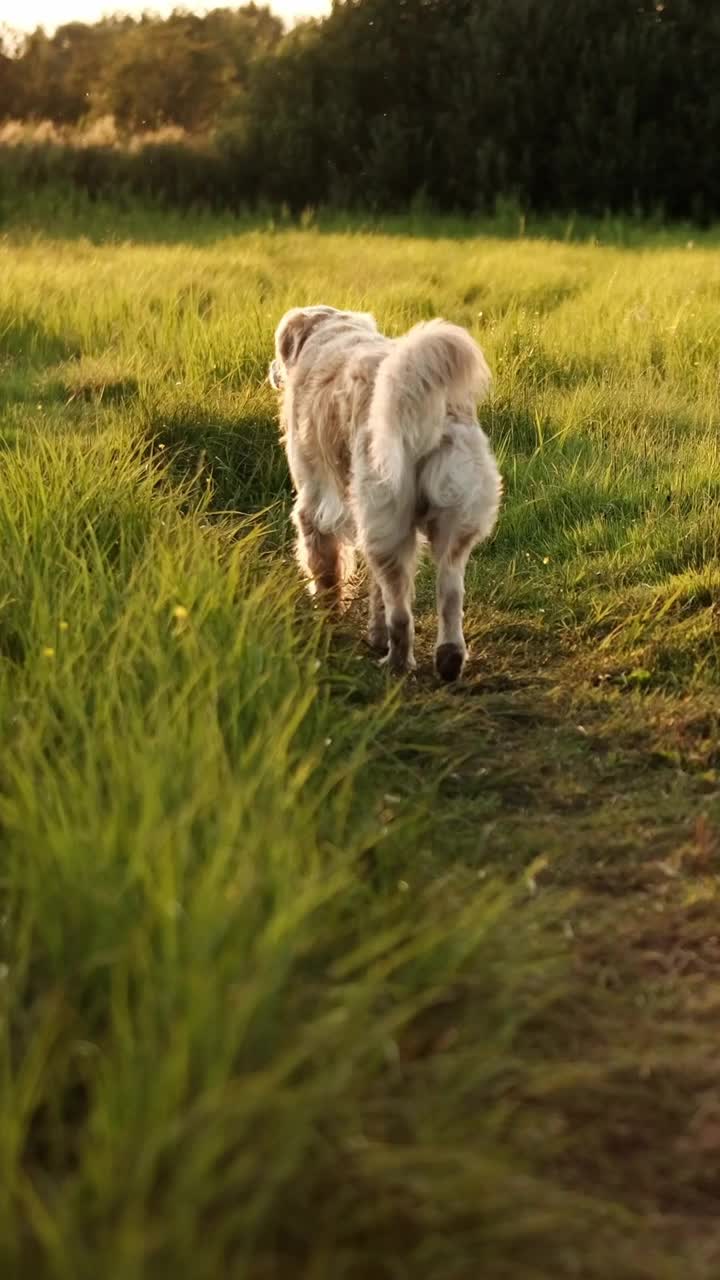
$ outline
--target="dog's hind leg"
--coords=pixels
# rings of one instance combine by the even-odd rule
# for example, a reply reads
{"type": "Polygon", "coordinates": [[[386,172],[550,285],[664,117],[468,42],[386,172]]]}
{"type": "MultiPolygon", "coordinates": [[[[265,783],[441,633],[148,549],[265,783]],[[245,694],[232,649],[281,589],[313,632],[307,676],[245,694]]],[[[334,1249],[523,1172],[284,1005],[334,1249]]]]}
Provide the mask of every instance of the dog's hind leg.
{"type": "Polygon", "coordinates": [[[463,632],[464,579],[468,557],[477,537],[467,534],[461,537],[451,533],[443,521],[430,531],[430,544],[437,567],[436,593],[437,597],[438,629],[435,653],[435,665],[438,675],[446,682],[454,681],[461,675],[467,656],[467,647],[463,632]]]}
{"type": "Polygon", "coordinates": [[[369,639],[371,644],[386,653],[385,661],[393,673],[399,674],[416,667],[413,652],[414,628],[412,609],[417,548],[417,535],[414,522],[415,506],[414,476],[410,470],[397,491],[378,480],[369,461],[369,437],[360,433],[355,449],[352,495],[358,542],[368,566],[371,582],[369,639]]]}
{"type": "Polygon", "coordinates": [[[383,654],[387,653],[388,649],[389,639],[382,589],[376,578],[371,573],[369,605],[368,642],[372,649],[383,654]]]}
{"type": "Polygon", "coordinates": [[[391,548],[383,550],[368,548],[368,561],[381,591],[388,636],[388,649],[386,661],[391,672],[398,675],[416,667],[413,651],[414,639],[414,623],[412,610],[413,592],[416,557],[416,535],[413,530],[401,543],[391,548]]]}

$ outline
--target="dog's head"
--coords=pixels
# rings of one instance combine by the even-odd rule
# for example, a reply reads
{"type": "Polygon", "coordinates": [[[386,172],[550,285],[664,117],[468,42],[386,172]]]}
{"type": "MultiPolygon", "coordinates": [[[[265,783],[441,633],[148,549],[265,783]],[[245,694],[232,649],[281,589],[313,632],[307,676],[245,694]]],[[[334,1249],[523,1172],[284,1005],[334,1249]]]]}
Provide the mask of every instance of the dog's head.
{"type": "Polygon", "coordinates": [[[269,371],[269,380],[275,390],[282,391],[309,338],[322,326],[343,321],[376,332],[375,318],[366,313],[342,311],[323,305],[303,308],[293,308],[284,315],[275,333],[275,357],[271,363],[269,371]]]}

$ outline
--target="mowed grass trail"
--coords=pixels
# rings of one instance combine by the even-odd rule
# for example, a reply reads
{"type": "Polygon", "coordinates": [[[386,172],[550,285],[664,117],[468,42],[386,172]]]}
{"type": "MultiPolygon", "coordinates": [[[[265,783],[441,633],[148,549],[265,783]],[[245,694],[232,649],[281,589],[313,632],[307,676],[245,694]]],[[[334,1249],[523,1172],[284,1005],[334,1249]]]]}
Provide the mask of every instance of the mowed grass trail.
{"type": "Polygon", "coordinates": [[[720,1267],[720,1090],[717,1071],[720,959],[719,449],[720,258],[711,241],[624,248],[423,229],[297,229],[97,211],[34,226],[17,218],[0,239],[0,1255],[3,1277],[218,1280],[471,1280],[712,1280],[720,1267]],[[370,308],[391,333],[438,313],[472,328],[495,371],[495,395],[482,411],[508,490],[496,538],[470,562],[466,626],[474,658],[462,686],[438,689],[431,675],[433,580],[426,568],[418,580],[419,677],[396,686],[364,650],[361,599],[331,635],[299,588],[287,528],[291,498],[266,371],[275,323],[288,305],[319,302],[370,308]]]}

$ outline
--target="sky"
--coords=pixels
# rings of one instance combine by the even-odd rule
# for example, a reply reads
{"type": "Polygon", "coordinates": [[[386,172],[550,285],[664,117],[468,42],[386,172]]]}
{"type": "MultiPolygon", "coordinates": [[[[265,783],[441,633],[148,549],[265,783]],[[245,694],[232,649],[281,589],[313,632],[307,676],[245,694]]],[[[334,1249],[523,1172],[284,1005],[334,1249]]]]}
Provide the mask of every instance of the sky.
{"type": "MultiPolygon", "coordinates": [[[[209,0],[202,4],[194,4],[189,0],[184,5],[178,0],[124,0],[74,0],[4,0],[0,6],[0,23],[16,30],[29,31],[40,25],[50,32],[59,25],[73,20],[93,22],[108,13],[119,12],[140,13],[144,10],[165,14],[180,7],[202,12],[207,9],[223,7],[240,7],[244,0],[209,0]]],[[[270,3],[270,7],[280,16],[288,20],[300,17],[322,15],[330,10],[330,0],[260,0],[270,3]]]]}

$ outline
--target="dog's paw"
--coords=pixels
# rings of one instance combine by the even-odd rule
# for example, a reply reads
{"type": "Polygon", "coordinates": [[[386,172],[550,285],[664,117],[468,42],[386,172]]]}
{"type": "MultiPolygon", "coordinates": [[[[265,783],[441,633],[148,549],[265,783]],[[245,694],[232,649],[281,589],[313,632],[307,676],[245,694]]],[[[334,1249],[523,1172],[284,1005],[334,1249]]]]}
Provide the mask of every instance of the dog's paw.
{"type": "Polygon", "coordinates": [[[448,683],[455,681],[460,677],[465,663],[465,652],[458,644],[447,643],[439,646],[435,653],[435,666],[437,673],[442,680],[448,683]]]}
{"type": "Polygon", "coordinates": [[[406,658],[391,650],[380,660],[380,665],[386,667],[391,675],[401,677],[409,674],[413,674],[416,670],[417,664],[413,656],[410,656],[406,658]]]}
{"type": "Polygon", "coordinates": [[[389,639],[387,627],[383,625],[370,628],[367,633],[367,642],[370,648],[375,652],[382,654],[388,654],[389,639]]]}

